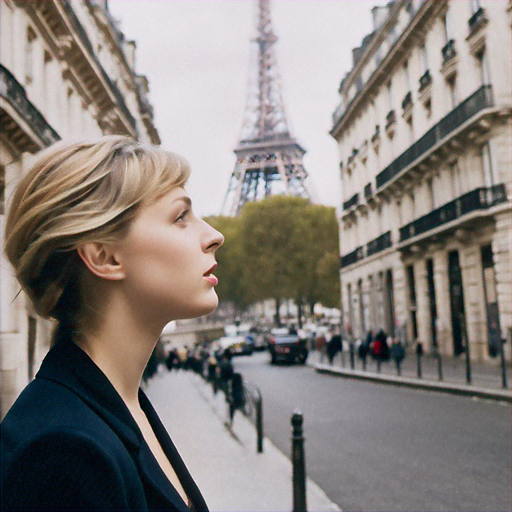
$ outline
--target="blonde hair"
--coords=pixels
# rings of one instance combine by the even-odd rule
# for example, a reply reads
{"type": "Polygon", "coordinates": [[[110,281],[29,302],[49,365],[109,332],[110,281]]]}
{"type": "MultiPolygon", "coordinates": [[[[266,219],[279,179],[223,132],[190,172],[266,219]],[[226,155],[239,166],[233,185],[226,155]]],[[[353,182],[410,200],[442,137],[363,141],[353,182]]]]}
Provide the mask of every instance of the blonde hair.
{"type": "Polygon", "coordinates": [[[19,183],[12,198],[5,229],[5,254],[13,266],[18,280],[32,302],[37,313],[43,317],[52,317],[71,326],[70,314],[81,307],[77,272],[78,262],[77,247],[84,242],[117,240],[124,236],[139,207],[153,201],[174,188],[185,185],[190,173],[189,164],[184,158],[155,146],[145,145],[125,136],[106,136],[95,140],[74,142],[59,142],[39,153],[36,162],[19,183]]]}

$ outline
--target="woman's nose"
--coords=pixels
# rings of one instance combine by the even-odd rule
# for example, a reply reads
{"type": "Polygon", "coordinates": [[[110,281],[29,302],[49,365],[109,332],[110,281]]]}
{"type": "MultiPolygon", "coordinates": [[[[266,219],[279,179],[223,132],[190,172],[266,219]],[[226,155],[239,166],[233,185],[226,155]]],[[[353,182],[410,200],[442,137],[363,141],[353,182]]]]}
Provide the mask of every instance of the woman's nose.
{"type": "Polygon", "coordinates": [[[208,231],[208,235],[206,239],[207,241],[205,250],[208,251],[215,250],[222,246],[224,242],[224,237],[221,233],[211,226],[209,224],[205,223],[207,227],[208,231]]]}

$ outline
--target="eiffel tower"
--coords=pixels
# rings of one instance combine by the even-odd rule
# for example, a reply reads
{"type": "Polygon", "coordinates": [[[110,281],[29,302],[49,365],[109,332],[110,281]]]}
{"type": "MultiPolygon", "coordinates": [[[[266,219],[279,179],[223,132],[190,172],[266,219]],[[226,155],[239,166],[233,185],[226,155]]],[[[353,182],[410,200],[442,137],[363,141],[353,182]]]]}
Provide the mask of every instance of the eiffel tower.
{"type": "Polygon", "coordinates": [[[278,39],[273,31],[270,14],[270,0],[258,0],[257,19],[257,35],[252,41],[252,47],[255,60],[251,68],[253,76],[249,84],[248,98],[239,143],[235,149],[236,161],[222,208],[222,214],[234,216],[238,214],[245,203],[262,199],[270,195],[282,194],[312,198],[305,185],[307,173],[303,165],[303,156],[306,152],[291,135],[284,109],[274,49],[278,39]]]}

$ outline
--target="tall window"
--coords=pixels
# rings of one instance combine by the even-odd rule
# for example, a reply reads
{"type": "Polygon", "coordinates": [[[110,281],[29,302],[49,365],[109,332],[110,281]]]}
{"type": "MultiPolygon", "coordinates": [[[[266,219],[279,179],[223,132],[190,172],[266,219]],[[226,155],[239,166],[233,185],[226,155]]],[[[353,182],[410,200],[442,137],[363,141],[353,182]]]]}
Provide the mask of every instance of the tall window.
{"type": "Polygon", "coordinates": [[[406,90],[409,91],[411,90],[410,76],[409,67],[408,61],[406,60],[403,65],[404,77],[405,78],[406,90]]]}
{"type": "Polygon", "coordinates": [[[452,195],[454,199],[461,196],[463,191],[462,187],[460,170],[457,160],[449,164],[450,170],[450,174],[452,189],[452,195]]]}
{"type": "Polygon", "coordinates": [[[456,76],[454,75],[447,80],[447,85],[449,93],[451,106],[451,109],[453,109],[457,106],[458,102],[457,92],[456,81],[456,76]]]}
{"type": "Polygon", "coordinates": [[[488,65],[488,60],[486,55],[485,48],[475,55],[477,60],[477,64],[479,75],[481,86],[490,84],[490,77],[488,65]]]}
{"type": "Polygon", "coordinates": [[[424,74],[429,68],[428,59],[428,55],[426,47],[424,43],[420,46],[420,55],[422,67],[424,74]]]}
{"type": "Polygon", "coordinates": [[[435,209],[437,205],[436,204],[434,187],[432,178],[431,178],[427,180],[427,195],[428,193],[427,201],[428,211],[431,211],[435,209]]]}
{"type": "Polygon", "coordinates": [[[34,65],[33,61],[34,57],[33,55],[34,51],[34,42],[36,38],[36,34],[32,28],[28,27],[27,32],[26,46],[25,57],[25,83],[28,85],[32,83],[34,76],[33,77],[34,69],[34,65]]]}
{"type": "Polygon", "coordinates": [[[444,40],[445,44],[449,42],[447,41],[450,41],[450,34],[448,22],[448,16],[446,13],[442,18],[442,24],[443,28],[444,40]]]}
{"type": "Polygon", "coordinates": [[[492,164],[492,158],[490,146],[488,142],[481,146],[480,150],[481,166],[484,179],[484,184],[486,187],[490,187],[496,184],[497,182],[493,165],[492,164]]]}
{"type": "Polygon", "coordinates": [[[389,108],[388,109],[389,111],[393,110],[393,98],[392,81],[390,80],[387,84],[386,88],[387,90],[388,106],[389,108]]]}

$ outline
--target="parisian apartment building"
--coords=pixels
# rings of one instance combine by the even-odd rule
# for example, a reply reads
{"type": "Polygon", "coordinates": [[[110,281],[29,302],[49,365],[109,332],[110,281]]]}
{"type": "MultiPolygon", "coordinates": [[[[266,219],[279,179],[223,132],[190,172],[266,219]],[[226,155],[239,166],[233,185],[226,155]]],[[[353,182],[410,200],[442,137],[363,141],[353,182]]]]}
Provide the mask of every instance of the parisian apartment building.
{"type": "MultiPolygon", "coordinates": [[[[153,109],[148,100],[148,80],[135,72],[135,43],[126,39],[108,10],[107,1],[79,0],[60,0],[28,1],[0,0],[0,34],[1,184],[0,213],[2,226],[12,190],[27,168],[33,154],[61,139],[94,137],[109,134],[122,134],[155,144],[161,143],[153,121],[153,109]]],[[[0,364],[2,388],[0,399],[0,414],[2,418],[23,388],[33,377],[50,345],[52,326],[50,322],[37,318],[29,302],[20,290],[9,264],[2,253],[1,266],[1,299],[0,364]]]]}
{"type": "Polygon", "coordinates": [[[333,115],[331,134],[338,143],[343,197],[340,218],[342,306],[345,328],[358,340],[381,329],[413,349],[420,344],[426,354],[468,357],[474,361],[500,361],[502,354],[510,362],[512,310],[511,247],[511,99],[512,2],[504,0],[397,0],[372,9],[374,29],[353,52],[353,66],[339,85],[340,103],[333,115]]]}

